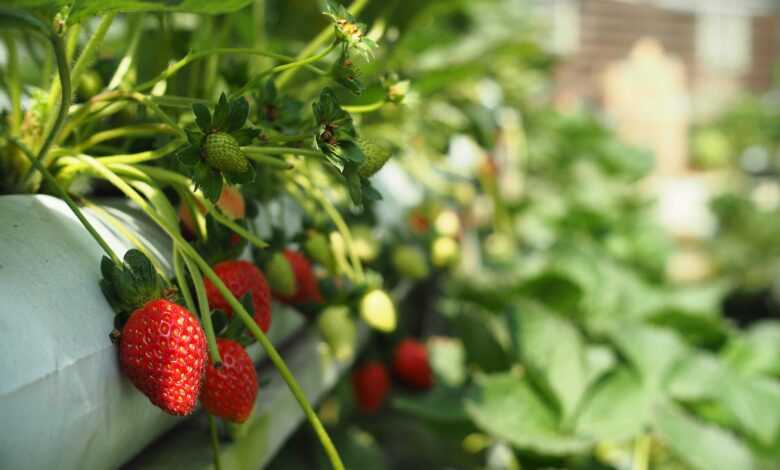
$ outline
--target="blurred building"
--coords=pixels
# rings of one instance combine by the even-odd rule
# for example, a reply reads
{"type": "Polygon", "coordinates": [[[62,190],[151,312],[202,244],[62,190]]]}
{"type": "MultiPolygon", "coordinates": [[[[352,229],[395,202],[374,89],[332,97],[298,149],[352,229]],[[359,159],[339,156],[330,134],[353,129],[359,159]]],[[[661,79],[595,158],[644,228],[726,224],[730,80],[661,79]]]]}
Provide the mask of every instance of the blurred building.
{"type": "Polygon", "coordinates": [[[665,175],[683,174],[687,168],[688,129],[691,123],[715,113],[742,91],[765,91],[773,84],[775,64],[780,52],[780,23],[777,0],[534,0],[546,26],[547,44],[561,58],[555,74],[555,99],[560,108],[595,107],[603,111],[626,140],[648,148],[656,153],[658,173],[665,175]]]}

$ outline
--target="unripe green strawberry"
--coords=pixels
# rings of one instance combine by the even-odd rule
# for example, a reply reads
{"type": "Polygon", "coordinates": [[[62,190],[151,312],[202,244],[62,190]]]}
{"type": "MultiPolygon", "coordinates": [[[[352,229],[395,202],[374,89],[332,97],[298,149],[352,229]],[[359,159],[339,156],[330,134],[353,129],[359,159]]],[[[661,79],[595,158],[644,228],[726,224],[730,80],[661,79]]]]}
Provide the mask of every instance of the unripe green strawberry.
{"type": "Polygon", "coordinates": [[[453,265],[457,261],[459,253],[459,247],[456,240],[447,236],[440,236],[433,241],[431,249],[431,256],[433,265],[437,267],[445,267],[453,265]]]}
{"type": "Polygon", "coordinates": [[[312,259],[324,267],[330,272],[335,272],[335,260],[328,239],[320,232],[311,229],[307,234],[307,238],[304,244],[304,248],[307,255],[312,259]]]}
{"type": "Polygon", "coordinates": [[[243,154],[236,139],[232,136],[223,132],[217,132],[207,135],[204,147],[206,162],[212,167],[218,170],[230,173],[245,173],[249,168],[249,161],[243,154]]]}
{"type": "Polygon", "coordinates": [[[297,286],[295,274],[290,263],[282,252],[275,252],[270,259],[265,267],[266,277],[273,293],[276,295],[286,296],[290,296],[296,292],[297,286]]]}
{"type": "Polygon", "coordinates": [[[396,312],[394,304],[388,294],[383,289],[374,289],[365,294],[360,302],[360,314],[362,319],[371,327],[383,332],[391,332],[395,330],[396,326],[396,312]]]}
{"type": "Polygon", "coordinates": [[[385,164],[391,156],[391,152],[386,148],[364,139],[359,139],[358,144],[365,157],[358,167],[358,174],[364,178],[369,178],[379,171],[385,164]]]}
{"type": "Polygon", "coordinates": [[[412,245],[403,245],[396,248],[392,255],[392,261],[395,268],[401,276],[414,280],[418,280],[426,277],[429,273],[429,269],[425,255],[420,249],[412,245]]]}
{"type": "Polygon", "coordinates": [[[346,360],[351,358],[354,353],[355,344],[357,333],[355,322],[350,316],[349,308],[345,306],[328,306],[321,314],[318,319],[318,326],[321,336],[328,345],[333,356],[338,360],[346,360]]]}

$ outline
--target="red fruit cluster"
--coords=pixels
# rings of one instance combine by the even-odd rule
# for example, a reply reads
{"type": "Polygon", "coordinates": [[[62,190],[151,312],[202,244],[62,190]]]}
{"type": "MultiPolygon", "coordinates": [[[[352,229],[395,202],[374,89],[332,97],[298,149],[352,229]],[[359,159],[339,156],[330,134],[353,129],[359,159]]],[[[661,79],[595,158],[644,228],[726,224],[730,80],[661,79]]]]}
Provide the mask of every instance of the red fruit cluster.
{"type": "MultiPolygon", "coordinates": [[[[426,347],[420,342],[410,337],[401,341],[395,348],[392,367],[395,375],[405,385],[420,390],[425,390],[433,387],[433,375],[429,362],[426,347]]],[[[374,414],[380,409],[389,391],[390,385],[389,375],[386,368],[380,361],[369,361],[354,371],[352,378],[353,393],[359,410],[367,414],[374,414]]]]}
{"type": "Polygon", "coordinates": [[[318,282],[311,265],[307,258],[297,251],[285,249],[283,253],[291,266],[296,280],[296,291],[290,296],[277,295],[278,299],[286,303],[295,305],[299,304],[316,303],[322,303],[322,297],[319,288],[318,282]]]}
{"type": "MultiPolygon", "coordinates": [[[[271,292],[263,273],[252,263],[242,260],[232,260],[219,263],[213,266],[213,270],[235,297],[240,300],[248,293],[251,293],[254,311],[254,319],[263,331],[267,332],[271,324],[271,309],[270,300],[271,292]]],[[[233,310],[214,284],[206,278],[205,285],[209,306],[213,309],[219,309],[225,312],[229,318],[233,316],[233,310]]]]}
{"type": "Polygon", "coordinates": [[[401,341],[397,346],[394,353],[393,362],[393,371],[400,381],[411,387],[419,389],[428,389],[432,387],[433,383],[433,377],[428,358],[427,350],[423,344],[415,339],[408,338],[401,341]]]}
{"type": "Polygon", "coordinates": [[[372,361],[365,364],[355,371],[352,377],[353,392],[360,410],[367,414],[372,414],[377,412],[381,406],[390,388],[390,381],[389,376],[385,367],[381,362],[376,361],[372,361]]]}
{"type": "Polygon", "coordinates": [[[197,319],[186,309],[167,300],[157,299],[148,302],[133,312],[122,330],[119,348],[120,363],[123,371],[137,388],[148,397],[151,402],[169,414],[178,415],[188,415],[194,410],[201,387],[203,372],[206,362],[206,342],[204,333],[197,319]]]}
{"type": "Polygon", "coordinates": [[[258,391],[258,384],[253,362],[243,347],[235,341],[220,338],[216,341],[222,361],[222,367],[215,367],[210,360],[206,369],[204,385],[201,395],[201,400],[205,408],[210,414],[238,423],[244,422],[251,414],[258,391]]]}

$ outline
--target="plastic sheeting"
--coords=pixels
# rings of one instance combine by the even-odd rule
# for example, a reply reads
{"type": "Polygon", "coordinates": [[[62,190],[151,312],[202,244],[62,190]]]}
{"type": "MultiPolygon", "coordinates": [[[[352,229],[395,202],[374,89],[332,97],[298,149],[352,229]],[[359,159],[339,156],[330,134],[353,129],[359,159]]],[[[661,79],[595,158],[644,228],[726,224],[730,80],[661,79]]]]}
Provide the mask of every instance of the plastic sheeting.
{"type": "MultiPolygon", "coordinates": [[[[120,374],[116,349],[107,336],[113,328],[113,313],[99,289],[99,262],[104,253],[61,200],[47,196],[0,196],[0,378],[0,420],[5,428],[0,435],[0,469],[90,469],[115,468],[126,462],[157,437],[183,419],[168,416],[155,407],[120,374]]],[[[111,212],[131,226],[136,233],[159,254],[170,254],[170,246],[161,232],[128,210],[115,209],[111,212]]],[[[294,314],[276,315],[269,335],[277,341],[301,327],[302,320],[294,314]]],[[[117,237],[94,217],[88,216],[100,233],[120,256],[132,245],[117,237]]],[[[260,356],[256,347],[252,355],[260,356]]]]}

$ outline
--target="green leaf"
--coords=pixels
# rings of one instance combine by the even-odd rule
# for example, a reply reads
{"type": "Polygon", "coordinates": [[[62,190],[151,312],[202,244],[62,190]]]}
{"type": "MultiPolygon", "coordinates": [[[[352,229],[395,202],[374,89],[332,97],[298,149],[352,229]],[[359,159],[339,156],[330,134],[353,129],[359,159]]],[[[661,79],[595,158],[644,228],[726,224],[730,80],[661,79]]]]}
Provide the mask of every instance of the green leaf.
{"type": "Polygon", "coordinates": [[[632,322],[625,322],[611,330],[608,335],[618,349],[634,366],[640,372],[642,379],[652,386],[657,388],[661,385],[673,366],[687,353],[687,348],[680,338],[672,332],[654,327],[632,322]]]}
{"type": "Polygon", "coordinates": [[[186,166],[192,166],[197,164],[201,159],[201,150],[199,146],[189,145],[179,150],[177,157],[180,163],[186,166]]]}
{"type": "Polygon", "coordinates": [[[523,302],[510,314],[515,317],[511,322],[515,327],[512,333],[519,352],[519,358],[526,365],[533,380],[541,380],[545,388],[549,388],[554,394],[561,409],[563,418],[568,419],[574,414],[580,399],[586,390],[587,382],[587,367],[584,340],[579,332],[570,321],[532,302],[523,302]]]}
{"type": "Polygon", "coordinates": [[[362,191],[362,183],[355,164],[350,163],[350,164],[345,165],[342,171],[342,175],[345,179],[348,191],[352,202],[357,206],[361,206],[363,202],[362,191]]]}
{"type": "Polygon", "coordinates": [[[586,435],[598,440],[619,440],[631,438],[640,432],[649,421],[652,408],[652,390],[642,383],[636,372],[624,367],[620,367],[589,390],[586,396],[576,424],[578,434],[586,435]]]}
{"type": "Polygon", "coordinates": [[[562,313],[566,313],[576,309],[583,297],[584,292],[581,286],[571,279],[571,277],[556,271],[547,271],[525,282],[518,292],[543,304],[554,308],[562,313]]]}
{"type": "Polygon", "coordinates": [[[184,12],[213,15],[233,12],[242,8],[251,3],[251,0],[186,0],[164,1],[134,0],[81,0],[74,2],[63,0],[53,0],[46,2],[35,0],[18,2],[22,5],[27,4],[40,6],[44,4],[60,7],[66,4],[73,5],[69,17],[69,22],[74,23],[87,17],[112,12],[145,12],[157,11],[184,12]]]}
{"type": "Polygon", "coordinates": [[[655,410],[655,427],[660,438],[679,458],[696,470],[730,469],[749,470],[756,469],[756,464],[748,448],[732,434],[718,427],[706,424],[694,418],[672,404],[659,404],[655,410]]]}
{"type": "Polygon", "coordinates": [[[192,178],[194,182],[203,192],[206,197],[211,201],[216,203],[220,196],[223,183],[223,179],[221,174],[207,165],[201,162],[199,162],[195,167],[192,178]]]}
{"type": "Polygon", "coordinates": [[[727,347],[723,355],[727,363],[744,374],[770,374],[780,378],[780,323],[773,321],[764,321],[752,325],[746,334],[734,339],[727,347]]]}
{"type": "Polygon", "coordinates": [[[727,333],[724,322],[718,317],[671,308],[659,311],[647,317],[646,321],[654,325],[675,330],[692,345],[709,348],[716,348],[722,345],[727,338],[727,333]]]}
{"type": "Polygon", "coordinates": [[[344,140],[338,142],[339,147],[341,151],[340,156],[348,161],[355,163],[361,163],[366,158],[362,151],[359,145],[355,142],[351,140],[344,140]]]}
{"type": "Polygon", "coordinates": [[[752,435],[765,446],[770,446],[780,439],[780,382],[760,377],[745,378],[733,377],[726,382],[724,387],[717,391],[724,405],[735,417],[741,429],[752,435]]]}
{"type": "Polygon", "coordinates": [[[555,412],[549,408],[530,386],[527,381],[510,372],[490,375],[481,377],[468,395],[466,402],[466,412],[480,429],[521,449],[527,449],[547,455],[566,455],[584,451],[591,444],[588,440],[578,437],[564,434],[559,430],[555,412]]]}
{"type": "Polygon", "coordinates": [[[495,315],[473,310],[466,310],[454,318],[455,329],[463,343],[466,353],[467,364],[475,366],[486,372],[495,372],[508,369],[512,361],[497,335],[503,325],[499,325],[495,315]]]}
{"type": "Polygon", "coordinates": [[[197,103],[192,106],[193,112],[196,118],[195,122],[198,126],[204,133],[208,133],[211,129],[212,120],[211,115],[208,109],[203,103],[197,103]]]}
{"type": "Polygon", "coordinates": [[[251,144],[255,137],[256,137],[260,134],[260,130],[254,128],[248,127],[231,132],[231,134],[236,140],[240,146],[243,146],[251,144]]]}
{"type": "Polygon", "coordinates": [[[218,103],[214,111],[212,122],[212,129],[225,130],[228,123],[228,119],[230,115],[230,109],[231,107],[228,101],[226,94],[223,92],[220,96],[218,103]]]}
{"type": "Polygon", "coordinates": [[[392,401],[393,407],[399,410],[413,415],[419,418],[436,421],[460,421],[468,419],[464,406],[465,391],[463,389],[437,385],[436,387],[422,395],[412,395],[408,394],[396,396],[392,401]]]}
{"type": "Polygon", "coordinates": [[[707,400],[715,398],[723,389],[728,380],[728,371],[714,356],[704,353],[697,353],[688,356],[681,360],[673,369],[666,389],[673,398],[689,401],[700,400],[707,400]]]}
{"type": "Polygon", "coordinates": [[[227,132],[233,132],[241,129],[246,121],[249,111],[249,106],[247,100],[242,97],[238,97],[230,102],[229,108],[229,115],[227,119],[227,132]]]}

